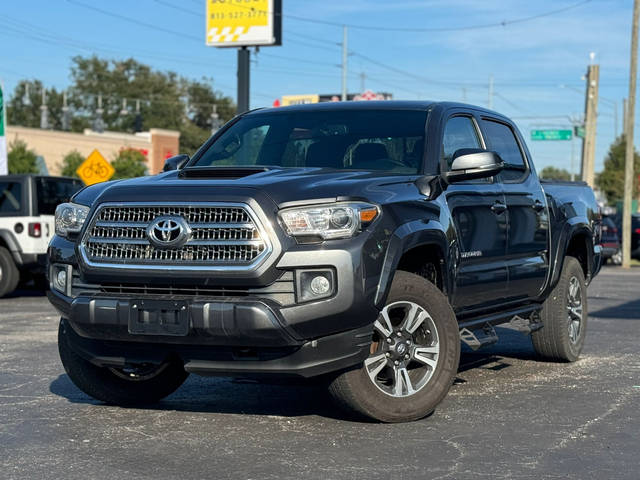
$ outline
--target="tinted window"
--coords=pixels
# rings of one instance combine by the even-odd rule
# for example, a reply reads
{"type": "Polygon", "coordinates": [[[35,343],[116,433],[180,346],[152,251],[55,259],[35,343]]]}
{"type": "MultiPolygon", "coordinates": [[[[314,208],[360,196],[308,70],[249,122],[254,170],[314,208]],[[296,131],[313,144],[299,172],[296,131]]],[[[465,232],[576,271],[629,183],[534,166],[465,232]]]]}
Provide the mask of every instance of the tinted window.
{"type": "Polygon", "coordinates": [[[6,214],[7,213],[20,213],[22,209],[22,184],[18,182],[0,182],[0,213],[6,214]]]}
{"type": "Polygon", "coordinates": [[[442,156],[450,170],[454,154],[458,149],[473,148],[481,148],[480,141],[474,123],[470,117],[460,116],[448,119],[443,136],[443,149],[442,156]]]}
{"type": "Polygon", "coordinates": [[[500,175],[503,180],[516,180],[522,177],[526,169],[526,165],[520,148],[513,131],[510,127],[504,124],[488,120],[482,121],[488,148],[498,153],[505,164],[505,168],[500,175]]]}
{"type": "Polygon", "coordinates": [[[416,174],[421,168],[424,143],[426,112],[391,110],[376,111],[368,110],[355,111],[334,110],[324,111],[287,112],[249,116],[242,119],[219,137],[196,162],[194,166],[244,166],[251,165],[289,167],[312,167],[338,169],[382,170],[395,173],[416,174]]]}
{"type": "Polygon", "coordinates": [[[79,181],[48,178],[41,177],[37,179],[36,186],[37,189],[38,215],[54,215],[57,205],[68,201],[74,193],[78,191],[83,186],[79,181]]]}

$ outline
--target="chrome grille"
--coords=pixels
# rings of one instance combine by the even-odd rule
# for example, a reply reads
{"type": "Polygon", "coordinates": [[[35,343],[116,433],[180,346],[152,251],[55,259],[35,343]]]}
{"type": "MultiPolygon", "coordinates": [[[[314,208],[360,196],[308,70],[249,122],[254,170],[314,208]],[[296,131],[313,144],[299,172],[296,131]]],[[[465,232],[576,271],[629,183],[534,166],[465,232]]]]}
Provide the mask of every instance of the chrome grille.
{"type": "Polygon", "coordinates": [[[249,269],[270,252],[270,244],[257,218],[248,206],[243,204],[169,205],[119,205],[105,204],[98,208],[87,229],[80,247],[81,251],[89,265],[122,267],[130,265],[135,266],[186,268],[210,268],[215,267],[249,269]],[[191,231],[189,238],[183,246],[175,248],[159,248],[148,240],[147,229],[156,217],[181,216],[187,223],[191,231]]]}

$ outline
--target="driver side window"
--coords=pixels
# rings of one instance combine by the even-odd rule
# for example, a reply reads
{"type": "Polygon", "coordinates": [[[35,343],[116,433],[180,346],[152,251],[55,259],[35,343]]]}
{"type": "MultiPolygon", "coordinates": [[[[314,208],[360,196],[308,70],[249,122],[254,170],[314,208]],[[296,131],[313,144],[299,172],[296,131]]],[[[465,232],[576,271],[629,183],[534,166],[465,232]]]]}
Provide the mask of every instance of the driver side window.
{"type": "Polygon", "coordinates": [[[457,116],[449,119],[446,124],[443,135],[442,150],[442,158],[445,162],[448,170],[450,169],[453,161],[453,155],[457,150],[465,148],[482,148],[476,127],[471,117],[465,116],[457,116]]]}

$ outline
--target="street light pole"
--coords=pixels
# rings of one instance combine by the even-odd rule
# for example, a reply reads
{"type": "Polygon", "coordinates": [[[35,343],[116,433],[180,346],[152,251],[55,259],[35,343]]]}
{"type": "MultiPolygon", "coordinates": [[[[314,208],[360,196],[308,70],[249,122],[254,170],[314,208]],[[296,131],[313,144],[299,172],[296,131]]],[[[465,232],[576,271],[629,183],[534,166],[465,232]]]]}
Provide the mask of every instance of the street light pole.
{"type": "Polygon", "coordinates": [[[625,133],[626,142],[625,157],[625,171],[623,205],[622,238],[622,264],[623,268],[630,268],[631,238],[631,215],[634,167],[634,126],[637,66],[638,30],[638,25],[640,9],[640,0],[634,0],[631,44],[629,91],[627,111],[627,119],[626,123],[627,129],[625,133]]]}

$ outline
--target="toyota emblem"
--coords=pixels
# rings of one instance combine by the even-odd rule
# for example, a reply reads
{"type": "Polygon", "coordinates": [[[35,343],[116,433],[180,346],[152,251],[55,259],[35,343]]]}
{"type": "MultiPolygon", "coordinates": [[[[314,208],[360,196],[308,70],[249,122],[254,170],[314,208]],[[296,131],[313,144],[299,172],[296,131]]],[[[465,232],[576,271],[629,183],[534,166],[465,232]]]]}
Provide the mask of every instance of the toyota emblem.
{"type": "Polygon", "coordinates": [[[148,227],[146,232],[149,240],[154,246],[161,248],[180,248],[188,241],[191,235],[191,229],[183,217],[179,216],[165,216],[157,217],[148,227]]]}

